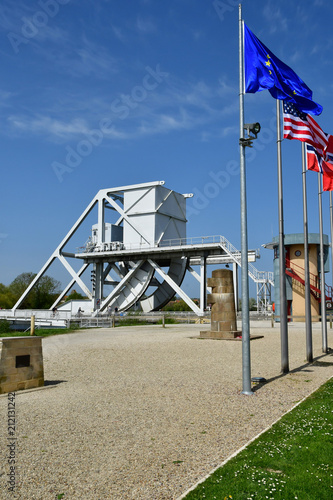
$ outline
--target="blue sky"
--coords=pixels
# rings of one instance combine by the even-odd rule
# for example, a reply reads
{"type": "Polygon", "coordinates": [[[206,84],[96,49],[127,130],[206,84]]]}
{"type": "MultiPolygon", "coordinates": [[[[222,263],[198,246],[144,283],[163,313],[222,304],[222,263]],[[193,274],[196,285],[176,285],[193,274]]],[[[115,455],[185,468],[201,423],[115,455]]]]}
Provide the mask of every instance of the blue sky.
{"type": "MultiPolygon", "coordinates": [[[[234,0],[170,0],[166,2],[147,0],[38,0],[2,0],[0,8],[0,55],[1,59],[0,102],[1,219],[0,228],[1,283],[8,284],[21,272],[39,270],[99,189],[165,179],[165,186],[181,193],[195,193],[188,203],[188,236],[221,234],[240,249],[239,181],[238,16],[238,3],[234,0]]],[[[313,91],[314,99],[325,108],[317,121],[326,132],[333,133],[332,73],[333,69],[331,28],[333,15],[333,3],[321,1],[243,1],[243,19],[256,36],[298,74],[313,91]]],[[[267,91],[245,96],[245,122],[261,122],[262,129],[254,148],[247,151],[248,239],[250,249],[259,248],[278,233],[276,145],[275,140],[275,101],[267,91]]],[[[301,147],[299,141],[283,141],[283,166],[285,233],[303,232],[301,166],[301,147]]],[[[307,175],[308,189],[309,232],[318,232],[317,175],[309,171],[307,175]]],[[[272,252],[261,248],[261,258],[256,265],[259,270],[273,270],[272,252]]],[[[324,231],[329,234],[329,194],[323,193],[324,231]]],[[[50,274],[65,282],[68,274],[56,271],[50,274]]],[[[88,226],[82,244],[91,232],[88,226]]]]}

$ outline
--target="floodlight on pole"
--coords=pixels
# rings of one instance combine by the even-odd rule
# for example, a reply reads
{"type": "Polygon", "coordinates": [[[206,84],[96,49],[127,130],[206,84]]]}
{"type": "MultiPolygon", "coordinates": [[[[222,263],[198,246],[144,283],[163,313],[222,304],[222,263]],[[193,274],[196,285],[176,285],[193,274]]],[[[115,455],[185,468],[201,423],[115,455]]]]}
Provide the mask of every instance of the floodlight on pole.
{"type": "Polygon", "coordinates": [[[257,134],[260,132],[261,128],[260,123],[256,122],[257,123],[244,124],[244,131],[245,129],[248,133],[249,137],[251,137],[250,133],[254,134],[253,140],[257,138],[257,134]]]}
{"type": "Polygon", "coordinates": [[[243,130],[247,132],[247,136],[245,137],[240,138],[239,143],[241,146],[246,147],[252,147],[252,141],[258,138],[257,137],[257,136],[261,129],[261,127],[260,123],[256,122],[254,123],[244,124],[243,129],[243,130]]]}

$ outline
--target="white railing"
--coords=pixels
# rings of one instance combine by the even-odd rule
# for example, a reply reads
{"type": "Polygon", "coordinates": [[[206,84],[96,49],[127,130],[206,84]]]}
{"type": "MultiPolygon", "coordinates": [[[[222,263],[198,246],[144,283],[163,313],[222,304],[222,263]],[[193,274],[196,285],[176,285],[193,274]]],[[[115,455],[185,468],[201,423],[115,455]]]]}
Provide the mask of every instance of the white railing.
{"type": "Polygon", "coordinates": [[[113,242],[94,244],[90,242],[87,245],[77,248],[77,253],[88,253],[98,251],[114,251],[121,250],[144,249],[152,249],[168,247],[194,246],[212,244],[222,244],[234,252],[240,253],[227,239],[220,235],[214,235],[212,236],[186,237],[182,238],[164,239],[158,243],[154,243],[128,244],[125,245],[121,242],[113,242]]]}
{"type": "MultiPolygon", "coordinates": [[[[241,266],[241,252],[229,241],[224,236],[218,235],[214,235],[208,236],[191,237],[168,239],[163,240],[157,244],[152,243],[148,244],[126,244],[126,246],[120,242],[114,242],[95,244],[89,242],[86,246],[78,248],[78,253],[84,253],[110,251],[151,249],[173,247],[202,246],[212,244],[219,244],[223,250],[227,253],[234,262],[241,266]]],[[[256,283],[260,282],[274,284],[273,272],[259,271],[257,269],[254,265],[248,262],[248,272],[251,279],[256,283]]],[[[256,251],[256,256],[259,257],[259,251],[256,251]]]]}
{"type": "Polygon", "coordinates": [[[67,311],[61,311],[54,312],[50,310],[23,310],[17,309],[14,311],[10,309],[4,310],[3,308],[0,312],[0,319],[5,319],[13,321],[14,320],[25,320],[29,321],[33,315],[37,318],[42,321],[61,320],[67,320],[71,319],[71,312],[67,311]]]}
{"type": "Polygon", "coordinates": [[[86,253],[95,252],[125,250],[150,249],[169,247],[206,245],[209,244],[220,244],[225,238],[219,235],[215,235],[211,236],[190,237],[170,239],[164,239],[157,244],[152,242],[139,244],[127,244],[125,245],[121,242],[113,242],[94,244],[90,242],[87,245],[77,248],[77,253],[86,253]]]}
{"type": "MultiPolygon", "coordinates": [[[[265,271],[258,271],[257,268],[250,263],[248,263],[248,271],[249,275],[253,281],[258,282],[268,282],[274,286],[274,273],[265,271]]],[[[221,236],[221,246],[230,256],[237,264],[241,266],[241,252],[232,245],[225,237],[221,236]]]]}

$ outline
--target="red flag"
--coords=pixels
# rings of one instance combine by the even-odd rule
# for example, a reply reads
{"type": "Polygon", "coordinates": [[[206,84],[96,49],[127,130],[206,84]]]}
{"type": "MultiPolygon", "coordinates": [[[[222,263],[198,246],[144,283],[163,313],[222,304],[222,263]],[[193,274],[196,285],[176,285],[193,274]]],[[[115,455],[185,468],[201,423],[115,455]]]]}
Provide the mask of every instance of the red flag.
{"type": "Polygon", "coordinates": [[[307,144],[306,146],[307,154],[307,166],[308,170],[312,170],[323,174],[323,191],[333,191],[333,136],[328,134],[328,144],[326,152],[325,159],[318,153],[314,147],[307,144]]]}
{"type": "Polygon", "coordinates": [[[323,191],[333,191],[333,165],[328,162],[323,162],[323,191]]]}
{"type": "Polygon", "coordinates": [[[300,111],[292,104],[284,101],[283,104],[284,128],[284,138],[292,140],[295,139],[309,144],[314,147],[321,156],[325,155],[328,144],[327,136],[316,122],[311,116],[300,111]]]}

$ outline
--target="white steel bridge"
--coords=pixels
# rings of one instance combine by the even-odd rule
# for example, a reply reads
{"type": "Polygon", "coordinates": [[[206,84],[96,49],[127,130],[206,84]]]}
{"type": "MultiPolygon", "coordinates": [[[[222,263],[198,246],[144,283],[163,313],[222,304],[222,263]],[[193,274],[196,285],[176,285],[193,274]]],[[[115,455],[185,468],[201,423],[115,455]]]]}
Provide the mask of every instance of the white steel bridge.
{"type": "MultiPolygon", "coordinates": [[[[96,316],[113,311],[125,311],[139,303],[144,312],[160,310],[177,293],[197,315],[202,316],[206,309],[207,279],[207,265],[233,264],[236,306],[238,303],[238,268],[241,264],[241,253],[224,236],[204,236],[190,238],[186,236],[186,199],[193,195],[177,193],[164,187],[164,180],[148,183],[100,190],[92,200],[14,306],[11,312],[14,316],[26,297],[54,262],[58,261],[72,277],[50,309],[61,308],[61,303],[73,286],[78,286],[91,303],[92,314],[96,316]],[[68,249],[78,229],[95,210],[97,224],[92,225],[92,233],[86,244],[78,249],[68,249]],[[184,278],[187,271],[200,283],[200,305],[195,304],[181,287],[184,278]],[[87,270],[91,271],[91,276],[87,279],[87,270]],[[199,273],[194,270],[194,266],[199,266],[199,273]],[[87,286],[87,280],[91,282],[91,286],[87,286]]],[[[256,283],[258,311],[266,310],[271,298],[271,287],[273,283],[273,273],[258,271],[252,264],[259,256],[258,250],[250,250],[248,254],[249,266],[249,277],[256,283]]],[[[0,318],[5,313],[0,311],[0,318]]]]}

